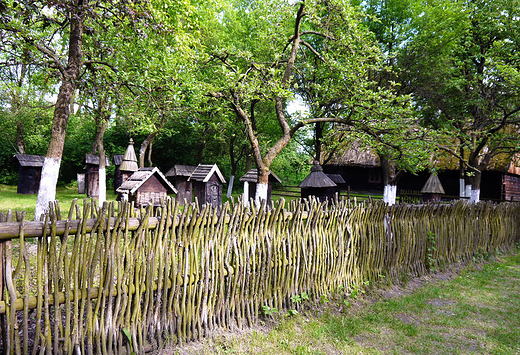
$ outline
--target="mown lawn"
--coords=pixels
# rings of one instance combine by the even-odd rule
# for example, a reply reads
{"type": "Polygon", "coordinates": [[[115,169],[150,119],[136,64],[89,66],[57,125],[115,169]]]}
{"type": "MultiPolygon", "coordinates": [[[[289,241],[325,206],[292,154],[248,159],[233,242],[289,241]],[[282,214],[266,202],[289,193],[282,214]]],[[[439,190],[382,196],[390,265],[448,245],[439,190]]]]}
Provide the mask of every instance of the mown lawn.
{"type": "Polygon", "coordinates": [[[199,343],[189,344],[181,348],[167,349],[163,354],[378,354],[520,354],[520,256],[517,249],[513,255],[497,257],[490,261],[471,264],[455,275],[451,270],[422,279],[421,286],[412,292],[389,284],[383,289],[369,291],[362,297],[349,301],[351,308],[342,300],[332,300],[328,303],[294,316],[278,315],[267,317],[253,330],[219,332],[212,338],[199,343]]]}
{"type": "MultiPolygon", "coordinates": [[[[17,186],[3,185],[0,184],[0,212],[6,214],[8,210],[15,211],[26,211],[26,220],[33,220],[37,195],[27,195],[17,194],[17,186]]],[[[59,202],[62,213],[67,213],[73,200],[77,198],[79,204],[83,205],[83,199],[88,197],[84,194],[79,194],[77,191],[77,187],[71,187],[57,187],[57,191],[56,198],[59,202]]],[[[111,190],[107,190],[107,201],[114,201],[116,197],[111,190]]]]}

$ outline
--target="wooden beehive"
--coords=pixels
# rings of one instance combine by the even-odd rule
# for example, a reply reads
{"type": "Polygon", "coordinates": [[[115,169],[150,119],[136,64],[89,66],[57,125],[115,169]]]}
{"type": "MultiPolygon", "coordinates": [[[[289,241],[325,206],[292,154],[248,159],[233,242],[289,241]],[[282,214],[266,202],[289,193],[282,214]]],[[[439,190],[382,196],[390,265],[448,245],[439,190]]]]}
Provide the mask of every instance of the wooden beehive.
{"type": "Polygon", "coordinates": [[[320,166],[318,162],[314,162],[313,166],[310,173],[302,182],[299,186],[301,189],[301,197],[306,198],[310,196],[315,196],[318,200],[323,201],[328,200],[332,200],[336,192],[337,186],[323,171],[322,167],[320,166]]]}
{"type": "Polygon", "coordinates": [[[210,165],[199,164],[193,172],[188,181],[193,182],[193,196],[197,198],[200,206],[206,204],[210,204],[214,207],[220,207],[222,203],[222,192],[223,184],[226,182],[222,174],[216,164],[210,165]]]}
{"type": "Polygon", "coordinates": [[[118,195],[119,194],[121,199],[130,201],[135,203],[136,206],[141,206],[152,205],[156,206],[160,205],[161,201],[165,201],[168,194],[177,193],[177,191],[174,187],[159,170],[157,167],[148,167],[144,168],[141,168],[130,176],[117,190],[118,195]]]}
{"type": "Polygon", "coordinates": [[[17,192],[19,194],[34,194],[38,193],[40,183],[41,173],[45,157],[43,156],[23,154],[16,154],[15,157],[19,164],[19,172],[17,192]]]}
{"type": "Polygon", "coordinates": [[[183,204],[185,200],[189,203],[192,201],[192,181],[188,180],[196,168],[195,166],[187,165],[174,165],[165,175],[168,180],[175,186],[178,191],[176,198],[179,203],[183,204]]]}

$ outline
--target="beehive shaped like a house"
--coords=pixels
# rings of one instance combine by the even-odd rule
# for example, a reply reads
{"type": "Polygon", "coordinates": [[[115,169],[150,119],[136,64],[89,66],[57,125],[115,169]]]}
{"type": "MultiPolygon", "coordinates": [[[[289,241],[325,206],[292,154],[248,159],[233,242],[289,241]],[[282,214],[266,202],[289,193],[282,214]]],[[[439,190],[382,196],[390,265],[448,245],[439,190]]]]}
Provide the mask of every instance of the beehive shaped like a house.
{"type": "Polygon", "coordinates": [[[19,194],[34,194],[38,193],[40,183],[41,173],[45,157],[43,156],[23,154],[16,154],[15,157],[19,164],[19,174],[17,192],[19,194]]]}
{"type": "MultiPolygon", "coordinates": [[[[99,197],[99,169],[100,159],[98,155],[90,154],[86,154],[86,160],[85,158],[86,168],[86,190],[87,196],[92,197],[99,197]]],[[[105,166],[110,166],[109,158],[105,158],[105,166]]]]}
{"type": "Polygon", "coordinates": [[[446,194],[440,180],[436,174],[432,173],[423,187],[421,191],[423,195],[423,201],[428,202],[440,202],[443,194],[446,194]]]}
{"type": "Polygon", "coordinates": [[[157,206],[161,204],[161,200],[165,200],[170,193],[177,193],[177,191],[160,171],[157,167],[147,167],[145,168],[141,168],[130,176],[117,190],[117,192],[121,199],[130,201],[135,203],[136,206],[154,205],[157,206]]]}
{"type": "Polygon", "coordinates": [[[315,196],[318,200],[323,201],[328,200],[332,200],[336,191],[337,185],[324,173],[322,168],[318,162],[314,162],[311,172],[302,182],[299,186],[301,189],[301,197],[306,198],[310,196],[315,196]]]}
{"type": "Polygon", "coordinates": [[[222,174],[216,164],[210,165],[199,164],[193,172],[188,181],[193,182],[193,196],[197,198],[200,206],[207,204],[211,204],[212,206],[217,208],[221,206],[222,202],[222,192],[223,184],[226,182],[222,174]]]}
{"type": "Polygon", "coordinates": [[[178,191],[176,198],[179,203],[183,204],[185,200],[189,204],[192,200],[192,181],[188,180],[197,166],[185,165],[174,165],[165,175],[168,180],[175,186],[178,191]]]}

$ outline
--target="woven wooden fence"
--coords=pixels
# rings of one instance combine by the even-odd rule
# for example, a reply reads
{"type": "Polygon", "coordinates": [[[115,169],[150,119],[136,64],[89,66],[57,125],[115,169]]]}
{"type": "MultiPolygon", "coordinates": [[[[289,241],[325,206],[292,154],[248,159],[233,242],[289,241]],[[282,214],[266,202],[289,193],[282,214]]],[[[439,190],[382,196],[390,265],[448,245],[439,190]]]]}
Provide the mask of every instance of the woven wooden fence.
{"type": "Polygon", "coordinates": [[[44,222],[26,222],[23,215],[7,216],[8,222],[0,223],[3,292],[0,301],[1,344],[5,353],[90,354],[141,353],[173,343],[181,343],[207,336],[216,327],[250,326],[262,315],[263,306],[280,309],[295,308],[290,297],[306,292],[313,301],[341,290],[348,293],[353,286],[367,280],[377,280],[380,276],[397,277],[407,274],[422,275],[432,268],[470,259],[475,255],[510,248],[520,237],[520,204],[506,203],[498,205],[489,203],[415,206],[399,205],[390,208],[381,203],[355,205],[343,200],[327,206],[314,201],[292,202],[286,206],[283,201],[272,208],[245,208],[240,204],[225,204],[220,211],[208,207],[200,211],[196,204],[180,208],[174,200],[168,200],[161,208],[134,211],[130,204],[106,205],[100,209],[86,201],[81,207],[74,203],[65,219],[55,204],[44,222]]]}

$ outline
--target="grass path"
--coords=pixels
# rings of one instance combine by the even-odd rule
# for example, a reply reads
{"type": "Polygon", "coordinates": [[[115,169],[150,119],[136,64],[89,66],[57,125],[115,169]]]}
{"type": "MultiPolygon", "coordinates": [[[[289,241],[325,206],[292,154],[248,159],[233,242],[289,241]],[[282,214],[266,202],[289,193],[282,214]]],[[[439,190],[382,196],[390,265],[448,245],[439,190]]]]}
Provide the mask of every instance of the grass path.
{"type": "Polygon", "coordinates": [[[372,290],[354,300],[349,300],[350,307],[341,299],[332,300],[321,307],[311,306],[299,315],[290,317],[281,315],[265,318],[256,329],[239,331],[219,332],[211,339],[164,351],[163,354],[379,354],[520,354],[520,255],[517,250],[512,255],[499,256],[485,262],[473,263],[465,267],[410,281],[405,288],[389,286],[372,290]]]}

